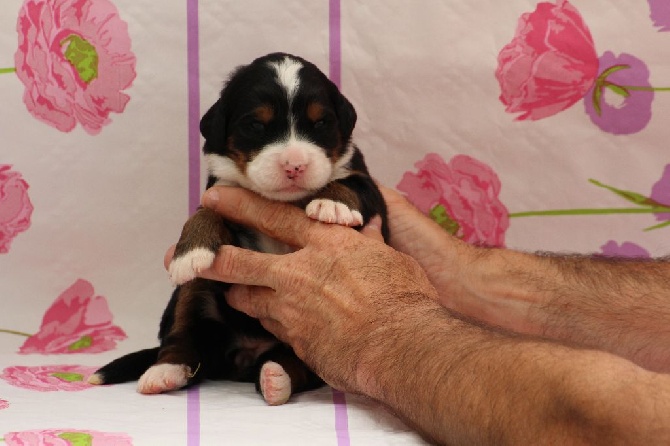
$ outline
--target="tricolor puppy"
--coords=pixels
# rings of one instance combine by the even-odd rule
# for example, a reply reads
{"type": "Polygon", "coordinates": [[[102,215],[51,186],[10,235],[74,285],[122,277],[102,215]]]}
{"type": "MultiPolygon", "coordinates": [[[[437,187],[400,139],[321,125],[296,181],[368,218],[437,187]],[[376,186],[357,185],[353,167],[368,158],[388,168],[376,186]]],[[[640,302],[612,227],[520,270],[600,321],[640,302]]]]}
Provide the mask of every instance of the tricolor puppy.
{"type": "MultiPolygon", "coordinates": [[[[217,101],[202,118],[200,128],[205,139],[204,152],[209,171],[208,185],[232,185],[244,187],[270,199],[292,203],[304,209],[309,217],[324,222],[361,228],[374,214],[382,217],[382,232],[387,238],[386,208],[382,196],[369,175],[361,153],[350,140],[357,116],[351,104],[316,66],[298,57],[277,53],[262,57],[234,71],[217,101]]],[[[299,360],[290,347],[280,342],[264,329],[258,321],[229,307],[224,298],[228,284],[196,278],[198,272],[210,266],[219,247],[226,243],[263,252],[288,253],[290,248],[259,233],[225,220],[211,210],[200,208],[185,225],[169,270],[172,280],[177,286],[163,315],[159,331],[160,347],[135,352],[118,359],[100,369],[89,381],[98,384],[109,384],[139,379],[138,392],[149,394],[172,391],[204,379],[223,379],[257,383],[256,387],[268,404],[282,404],[294,393],[319,387],[324,383],[299,360]]]]}

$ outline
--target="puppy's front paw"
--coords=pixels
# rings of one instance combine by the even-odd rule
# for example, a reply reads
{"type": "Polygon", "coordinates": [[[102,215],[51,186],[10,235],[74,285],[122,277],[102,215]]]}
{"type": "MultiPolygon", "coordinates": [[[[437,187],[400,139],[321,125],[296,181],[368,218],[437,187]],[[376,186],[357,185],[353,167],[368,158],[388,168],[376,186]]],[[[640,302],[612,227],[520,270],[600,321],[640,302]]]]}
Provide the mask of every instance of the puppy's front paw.
{"type": "Polygon", "coordinates": [[[260,391],[265,401],[270,405],[280,405],[287,402],[291,395],[291,380],[289,376],[280,364],[272,361],[268,361],[262,366],[259,379],[260,391]]]}
{"type": "Polygon", "coordinates": [[[215,257],[215,253],[205,248],[196,248],[173,258],[169,266],[169,273],[170,279],[174,285],[180,285],[193,279],[201,272],[212,265],[215,257]]]}
{"type": "Polygon", "coordinates": [[[169,364],[159,364],[151,367],[142,375],[138,382],[137,391],[143,394],[156,394],[178,389],[186,385],[191,372],[189,367],[185,365],[169,364]]]}
{"type": "Polygon", "coordinates": [[[363,224],[363,217],[359,211],[351,209],[343,203],[325,199],[314,199],[306,206],[306,213],[310,218],[327,223],[332,223],[347,226],[359,226],[363,224]]]}

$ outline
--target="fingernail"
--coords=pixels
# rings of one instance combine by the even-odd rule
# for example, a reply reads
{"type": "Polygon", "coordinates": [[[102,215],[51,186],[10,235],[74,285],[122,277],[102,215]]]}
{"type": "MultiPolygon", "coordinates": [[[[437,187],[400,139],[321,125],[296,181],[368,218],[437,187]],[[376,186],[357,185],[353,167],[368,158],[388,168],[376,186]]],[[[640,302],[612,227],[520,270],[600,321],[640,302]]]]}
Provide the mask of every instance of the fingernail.
{"type": "Polygon", "coordinates": [[[219,195],[218,191],[212,188],[208,190],[207,190],[204,195],[203,205],[206,207],[211,208],[216,207],[217,204],[220,198],[219,195]]]}
{"type": "Polygon", "coordinates": [[[381,217],[377,215],[373,216],[375,217],[372,217],[366,226],[367,227],[374,230],[381,231],[381,227],[382,223],[381,217]]]}

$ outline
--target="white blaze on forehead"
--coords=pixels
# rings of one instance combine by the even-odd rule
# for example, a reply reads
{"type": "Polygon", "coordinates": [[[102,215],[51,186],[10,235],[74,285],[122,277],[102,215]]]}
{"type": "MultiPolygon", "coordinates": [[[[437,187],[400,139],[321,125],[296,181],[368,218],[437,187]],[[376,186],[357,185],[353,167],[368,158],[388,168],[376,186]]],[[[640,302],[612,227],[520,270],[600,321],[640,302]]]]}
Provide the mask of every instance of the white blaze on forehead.
{"type": "Polygon", "coordinates": [[[300,81],[298,74],[300,70],[303,66],[300,62],[288,57],[284,57],[284,59],[278,62],[269,62],[269,66],[275,70],[279,84],[285,89],[290,104],[291,103],[299,87],[300,81]]]}

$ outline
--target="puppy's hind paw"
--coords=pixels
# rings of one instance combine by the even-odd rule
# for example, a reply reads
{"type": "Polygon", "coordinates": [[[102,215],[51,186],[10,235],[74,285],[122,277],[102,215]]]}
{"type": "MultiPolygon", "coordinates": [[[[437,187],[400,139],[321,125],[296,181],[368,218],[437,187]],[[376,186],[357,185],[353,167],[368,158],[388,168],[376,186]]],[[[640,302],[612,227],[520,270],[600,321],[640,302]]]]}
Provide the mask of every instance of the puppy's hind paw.
{"type": "Polygon", "coordinates": [[[146,394],[155,394],[162,393],[178,389],[185,386],[191,373],[190,367],[182,364],[159,364],[151,367],[139,378],[137,389],[139,393],[146,394]]]}
{"type": "Polygon", "coordinates": [[[175,285],[180,285],[194,279],[200,273],[212,265],[215,257],[215,253],[205,248],[196,248],[172,259],[168,269],[171,282],[175,285]]]}
{"type": "Polygon", "coordinates": [[[98,373],[94,373],[94,374],[89,376],[87,380],[88,383],[92,385],[100,385],[104,384],[104,377],[102,374],[98,373]]]}
{"type": "Polygon", "coordinates": [[[272,361],[268,361],[262,366],[259,377],[260,391],[265,401],[270,405],[280,405],[286,403],[289,399],[291,395],[291,380],[289,376],[280,364],[272,361]]]}
{"type": "Polygon", "coordinates": [[[307,206],[305,210],[307,215],[311,218],[323,222],[337,224],[345,226],[359,226],[363,224],[363,218],[360,212],[350,208],[344,203],[326,199],[313,199],[307,206]]]}

